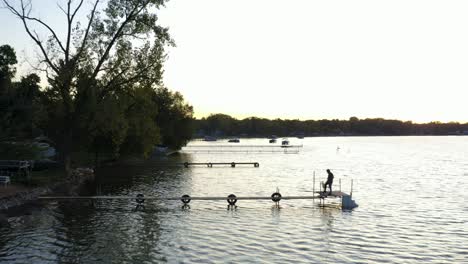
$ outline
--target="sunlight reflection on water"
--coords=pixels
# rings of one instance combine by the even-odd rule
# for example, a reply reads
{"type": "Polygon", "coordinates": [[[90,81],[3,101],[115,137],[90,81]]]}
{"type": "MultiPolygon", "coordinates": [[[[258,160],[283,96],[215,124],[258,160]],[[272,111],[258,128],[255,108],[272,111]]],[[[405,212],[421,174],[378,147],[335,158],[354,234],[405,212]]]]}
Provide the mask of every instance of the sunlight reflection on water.
{"type": "MultiPolygon", "coordinates": [[[[141,263],[221,263],[321,263],[325,262],[342,263],[362,262],[367,263],[467,263],[466,244],[468,237],[468,178],[468,137],[335,137],[297,139],[290,143],[303,143],[304,147],[299,154],[264,153],[260,154],[187,154],[125,168],[110,168],[100,171],[96,182],[103,195],[135,195],[140,192],[149,195],[178,196],[186,193],[195,196],[225,196],[229,194],[268,196],[278,187],[283,195],[310,195],[313,183],[312,176],[316,172],[317,181],[326,179],[325,169],[330,168],[335,174],[334,190],[338,189],[338,179],[342,180],[342,190],[349,193],[350,181],[354,180],[353,197],[360,206],[353,211],[345,211],[332,207],[319,208],[315,202],[305,200],[281,201],[281,207],[276,209],[270,201],[238,201],[236,210],[228,210],[226,201],[192,201],[189,209],[182,209],[180,201],[147,202],[144,210],[135,210],[133,201],[109,200],[92,203],[47,202],[25,215],[9,218],[12,228],[0,230],[0,263],[113,263],[118,262],[141,263]],[[247,166],[206,168],[160,165],[182,161],[203,162],[259,161],[260,167],[247,166]]],[[[266,144],[266,139],[242,139],[242,144],[266,144]]]]}

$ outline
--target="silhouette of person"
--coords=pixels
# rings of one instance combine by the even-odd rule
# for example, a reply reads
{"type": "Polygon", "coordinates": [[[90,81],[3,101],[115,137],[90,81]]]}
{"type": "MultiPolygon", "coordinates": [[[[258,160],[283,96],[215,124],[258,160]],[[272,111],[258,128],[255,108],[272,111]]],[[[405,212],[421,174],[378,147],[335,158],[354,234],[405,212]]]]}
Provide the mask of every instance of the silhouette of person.
{"type": "Polygon", "coordinates": [[[329,194],[332,194],[332,187],[334,176],[332,172],[328,169],[326,170],[328,175],[327,180],[323,186],[324,188],[324,193],[326,192],[326,188],[328,184],[330,190],[329,194]]]}

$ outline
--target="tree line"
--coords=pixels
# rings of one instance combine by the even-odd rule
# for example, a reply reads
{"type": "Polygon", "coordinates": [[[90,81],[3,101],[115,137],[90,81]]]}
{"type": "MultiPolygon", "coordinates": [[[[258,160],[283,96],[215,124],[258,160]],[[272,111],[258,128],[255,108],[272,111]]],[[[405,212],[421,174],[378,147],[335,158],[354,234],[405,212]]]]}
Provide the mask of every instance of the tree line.
{"type": "Polygon", "coordinates": [[[194,126],[196,131],[196,136],[225,136],[229,137],[236,136],[267,137],[272,135],[283,136],[350,136],[350,135],[361,136],[400,135],[455,135],[468,134],[468,123],[464,123],[452,122],[448,123],[434,122],[420,124],[409,121],[392,120],[380,118],[370,118],[360,119],[356,117],[352,117],[347,120],[332,119],[312,120],[301,121],[299,120],[277,119],[272,120],[263,118],[251,117],[243,119],[237,119],[225,114],[213,114],[207,117],[195,120],[194,126]]]}
{"type": "Polygon", "coordinates": [[[14,50],[8,45],[1,46],[0,63],[0,142],[16,142],[42,135],[52,139],[60,154],[60,160],[69,172],[75,158],[74,153],[85,152],[97,158],[101,155],[113,156],[130,155],[148,156],[156,144],[163,144],[173,148],[179,148],[191,138],[193,108],[185,102],[183,96],[166,88],[162,82],[163,64],[166,57],[165,47],[174,45],[167,28],[158,25],[157,13],[164,4],[165,0],[67,0],[57,3],[57,16],[62,17],[67,30],[61,34],[43,20],[35,16],[32,2],[27,0],[14,1],[2,0],[4,7],[21,22],[27,34],[35,45],[39,54],[37,68],[47,80],[47,86],[41,89],[39,76],[31,73],[14,82],[16,58],[14,50]],[[77,13],[87,17],[78,21],[77,13]]]}

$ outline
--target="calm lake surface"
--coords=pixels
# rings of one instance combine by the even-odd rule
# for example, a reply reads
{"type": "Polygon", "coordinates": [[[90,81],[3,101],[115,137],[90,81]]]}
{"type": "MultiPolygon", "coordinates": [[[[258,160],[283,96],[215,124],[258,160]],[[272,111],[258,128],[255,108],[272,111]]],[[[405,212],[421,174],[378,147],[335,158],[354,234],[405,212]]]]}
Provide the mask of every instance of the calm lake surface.
{"type": "MultiPolygon", "coordinates": [[[[181,209],[181,201],[145,202],[145,210],[136,210],[134,200],[109,200],[95,202],[67,202],[47,201],[24,214],[9,218],[11,228],[0,229],[0,263],[275,263],[468,263],[468,137],[343,137],[291,139],[291,144],[304,144],[300,154],[266,153],[195,153],[137,163],[132,166],[108,168],[98,171],[96,182],[88,189],[89,194],[115,195],[178,196],[185,194],[196,196],[226,196],[231,193],[241,196],[270,196],[278,187],[283,196],[298,195],[312,195],[314,170],[318,181],[327,179],[325,169],[330,168],[335,175],[334,190],[338,190],[340,178],[343,191],[349,192],[350,180],[354,178],[353,197],[360,206],[352,211],[344,211],[332,205],[322,208],[310,200],[281,201],[279,210],[271,201],[238,201],[236,210],[227,210],[227,201],[192,201],[189,209],[181,209]],[[184,162],[260,162],[260,167],[247,166],[206,168],[202,166],[186,168],[173,163],[184,162]]],[[[267,139],[241,139],[241,144],[268,144],[267,139]]],[[[192,142],[205,145],[228,144],[224,142],[192,142]]]]}

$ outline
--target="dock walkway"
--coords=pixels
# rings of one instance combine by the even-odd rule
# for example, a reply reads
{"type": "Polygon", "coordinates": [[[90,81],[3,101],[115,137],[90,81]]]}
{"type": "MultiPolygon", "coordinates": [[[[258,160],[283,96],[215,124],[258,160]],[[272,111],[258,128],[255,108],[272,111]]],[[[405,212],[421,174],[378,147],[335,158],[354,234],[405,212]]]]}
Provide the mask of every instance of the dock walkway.
{"type": "Polygon", "coordinates": [[[226,196],[195,196],[183,195],[179,197],[149,196],[144,196],[142,193],[135,196],[45,196],[39,197],[39,199],[50,200],[127,200],[136,200],[138,205],[142,205],[145,200],[161,201],[176,200],[181,200],[185,206],[192,201],[227,201],[230,206],[235,205],[238,200],[271,200],[276,203],[278,203],[282,200],[309,200],[320,199],[321,204],[328,198],[340,198],[342,201],[342,207],[347,209],[351,206],[348,206],[349,200],[355,204],[350,195],[340,191],[335,191],[328,195],[324,195],[323,193],[317,192],[317,195],[305,196],[283,196],[278,192],[273,193],[271,196],[237,196],[233,194],[226,196]]]}

